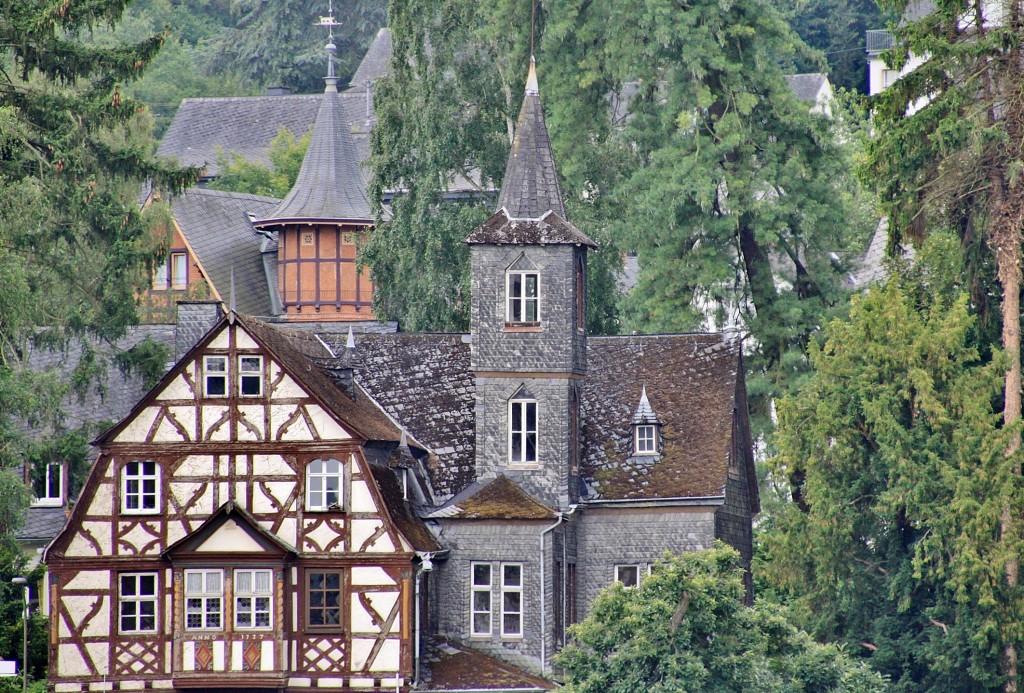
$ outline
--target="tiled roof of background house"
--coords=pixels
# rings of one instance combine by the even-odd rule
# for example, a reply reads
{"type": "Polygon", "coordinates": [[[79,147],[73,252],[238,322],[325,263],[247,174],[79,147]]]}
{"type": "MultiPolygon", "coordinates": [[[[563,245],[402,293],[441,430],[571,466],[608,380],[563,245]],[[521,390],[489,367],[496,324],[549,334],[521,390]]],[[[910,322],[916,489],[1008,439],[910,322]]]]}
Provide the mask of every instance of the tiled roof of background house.
{"type": "Polygon", "coordinates": [[[722,335],[694,334],[609,337],[591,337],[588,344],[588,374],[583,383],[581,406],[583,441],[581,472],[591,497],[603,499],[644,499],[713,496],[724,494],[733,432],[733,411],[740,358],[739,344],[726,341],[722,335]],[[659,456],[633,456],[632,419],[645,384],[650,404],[662,423],[663,454],[659,456]]]}
{"type": "Polygon", "coordinates": [[[367,80],[373,81],[385,76],[388,71],[388,63],[392,54],[392,36],[389,28],[380,28],[377,33],[372,43],[351,79],[350,84],[352,88],[363,87],[367,80]]]}
{"type": "Polygon", "coordinates": [[[469,244],[493,244],[497,245],[512,244],[568,244],[585,245],[589,247],[597,247],[596,243],[569,222],[552,212],[545,213],[540,219],[512,219],[503,208],[473,231],[465,242],[469,244]]]}
{"type": "Polygon", "coordinates": [[[267,238],[255,230],[249,220],[249,215],[259,218],[273,210],[280,202],[274,198],[196,188],[172,197],[171,207],[174,218],[209,278],[225,302],[231,303],[231,284],[232,272],[234,279],[234,304],[237,311],[250,315],[269,316],[274,314],[271,290],[260,247],[267,238]]]}
{"type": "Polygon", "coordinates": [[[802,73],[798,74],[785,75],[785,78],[791,89],[797,98],[803,101],[815,101],[824,85],[828,82],[827,76],[822,73],[802,73]]]}
{"type": "Polygon", "coordinates": [[[492,480],[476,482],[455,497],[443,508],[431,514],[431,517],[451,519],[478,520],[510,519],[519,520],[550,520],[556,517],[554,510],[545,505],[527,493],[514,481],[506,476],[502,475],[492,480]]]}

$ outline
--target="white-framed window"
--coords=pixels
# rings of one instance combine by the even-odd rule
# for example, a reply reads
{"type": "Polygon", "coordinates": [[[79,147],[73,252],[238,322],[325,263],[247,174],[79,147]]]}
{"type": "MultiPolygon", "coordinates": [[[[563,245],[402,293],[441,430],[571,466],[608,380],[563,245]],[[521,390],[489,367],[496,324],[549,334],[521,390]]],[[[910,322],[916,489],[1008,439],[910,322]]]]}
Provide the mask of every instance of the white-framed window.
{"type": "Polygon", "coordinates": [[[239,355],[239,394],[244,397],[256,397],[262,395],[263,373],[263,361],[262,356],[256,355],[239,355]]]}
{"type": "Polygon", "coordinates": [[[507,275],[507,305],[506,322],[511,324],[522,323],[536,323],[540,322],[539,311],[539,273],[534,271],[509,271],[507,275]]]}
{"type": "Polygon", "coordinates": [[[205,356],[203,361],[204,367],[204,392],[206,397],[225,397],[227,394],[227,383],[228,379],[227,366],[228,356],[205,356]]]}
{"type": "Polygon", "coordinates": [[[164,262],[155,268],[153,275],[152,285],[152,289],[157,290],[167,290],[169,283],[169,266],[167,262],[164,262]]]}
{"type": "Polygon", "coordinates": [[[33,470],[32,484],[34,500],[31,504],[35,507],[60,507],[63,503],[64,473],[64,465],[59,462],[50,462],[33,470]]]}
{"type": "Polygon", "coordinates": [[[634,448],[635,455],[652,455],[657,454],[657,425],[635,425],[634,448]]]}
{"type": "Polygon", "coordinates": [[[536,400],[524,399],[514,399],[509,401],[509,463],[515,465],[523,465],[536,464],[538,460],[538,409],[536,400]]]}
{"type": "Polygon", "coordinates": [[[266,630],[272,628],[272,571],[268,569],[236,569],[234,573],[235,609],[235,629],[259,629],[266,630]]]}
{"type": "Polygon", "coordinates": [[[471,563],[471,636],[489,636],[492,631],[492,566],[488,563],[471,563]]]}
{"type": "Polygon", "coordinates": [[[119,633],[152,633],[157,631],[157,573],[125,573],[119,575],[119,591],[118,595],[119,613],[119,633]]]}
{"type": "Polygon", "coordinates": [[[180,252],[171,253],[169,261],[170,265],[170,278],[171,284],[170,288],[173,290],[182,290],[186,289],[188,285],[187,264],[187,254],[180,252]]]}
{"type": "Polygon", "coordinates": [[[627,588],[633,588],[639,585],[641,570],[641,566],[634,564],[627,564],[623,565],[614,565],[614,580],[620,583],[627,588]]]}
{"type": "Polygon", "coordinates": [[[521,564],[515,563],[501,563],[501,633],[503,637],[521,637],[523,633],[523,569],[521,564]]]}
{"type": "Polygon", "coordinates": [[[306,510],[323,511],[342,508],[343,494],[343,465],[341,461],[333,458],[322,458],[311,461],[306,468],[306,510]]]}
{"type": "Polygon", "coordinates": [[[121,512],[125,514],[154,514],[160,511],[159,497],[160,493],[160,471],[157,463],[151,460],[133,460],[124,464],[121,473],[121,512]]]}
{"type": "Polygon", "coordinates": [[[900,72],[897,70],[883,68],[882,73],[882,88],[888,88],[900,78],[900,72]]]}
{"type": "Polygon", "coordinates": [[[223,571],[219,569],[210,570],[186,570],[184,574],[185,580],[185,629],[190,630],[219,630],[223,627],[222,620],[223,571]]]}

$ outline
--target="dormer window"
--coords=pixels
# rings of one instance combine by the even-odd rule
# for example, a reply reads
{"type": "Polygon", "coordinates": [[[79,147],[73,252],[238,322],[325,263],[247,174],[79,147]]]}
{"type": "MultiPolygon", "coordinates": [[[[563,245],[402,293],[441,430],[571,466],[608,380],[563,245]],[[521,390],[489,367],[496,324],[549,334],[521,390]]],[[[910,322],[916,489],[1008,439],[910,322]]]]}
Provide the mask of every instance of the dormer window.
{"type": "Polygon", "coordinates": [[[646,386],[644,386],[639,404],[631,421],[631,426],[633,434],[632,456],[650,456],[660,454],[661,444],[660,435],[661,423],[652,408],[647,395],[646,386]]]}
{"type": "Polygon", "coordinates": [[[63,495],[64,481],[63,464],[59,462],[52,462],[33,469],[32,485],[34,498],[32,503],[33,507],[60,507],[63,503],[63,495]]]}
{"type": "Polygon", "coordinates": [[[539,310],[539,273],[534,271],[509,271],[507,275],[507,304],[506,323],[511,324],[521,324],[534,325],[540,323],[539,310]]]}
{"type": "Polygon", "coordinates": [[[654,425],[639,425],[635,427],[635,454],[640,455],[648,455],[657,453],[657,427],[654,425]]]}

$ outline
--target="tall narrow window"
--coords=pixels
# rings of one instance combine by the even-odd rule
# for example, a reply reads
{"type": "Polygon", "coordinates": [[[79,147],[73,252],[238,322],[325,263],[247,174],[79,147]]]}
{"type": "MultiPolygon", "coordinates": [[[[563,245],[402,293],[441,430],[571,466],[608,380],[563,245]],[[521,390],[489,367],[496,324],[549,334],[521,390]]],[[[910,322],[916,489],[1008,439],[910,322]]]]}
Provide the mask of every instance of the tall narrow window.
{"type": "Polygon", "coordinates": [[[338,571],[307,571],[307,625],[314,628],[329,628],[340,627],[342,612],[342,573],[338,571]]]}
{"type": "Polygon", "coordinates": [[[471,563],[471,634],[475,636],[483,636],[490,635],[492,631],[492,594],[491,565],[486,563],[471,563]]]}
{"type": "Polygon", "coordinates": [[[187,255],[184,253],[171,253],[170,258],[171,284],[171,289],[180,290],[186,289],[188,281],[187,276],[187,255]]]}
{"type": "Polygon", "coordinates": [[[156,632],[157,580],[157,573],[130,573],[119,575],[119,628],[121,633],[156,632]]]}
{"type": "Polygon", "coordinates": [[[185,570],[185,626],[187,630],[218,630],[222,628],[222,598],[223,574],[221,570],[185,570]]]}
{"type": "Polygon", "coordinates": [[[538,431],[537,410],[537,402],[533,400],[511,400],[509,406],[510,417],[509,464],[534,464],[538,461],[537,450],[538,431]]]}
{"type": "Polygon", "coordinates": [[[343,466],[340,460],[331,458],[313,460],[306,466],[306,509],[323,511],[332,509],[341,510],[342,496],[343,466]]]}
{"type": "Polygon", "coordinates": [[[539,313],[539,272],[508,272],[507,277],[507,310],[506,321],[513,324],[518,323],[536,323],[540,322],[539,313]]]}
{"type": "Polygon", "coordinates": [[[154,269],[152,284],[152,289],[157,290],[167,290],[169,283],[169,269],[168,262],[165,261],[154,269]]]}
{"type": "Polygon", "coordinates": [[[32,505],[36,507],[57,507],[63,504],[63,463],[53,462],[42,465],[33,469],[32,474],[32,482],[34,499],[32,505]]]}
{"type": "Polygon", "coordinates": [[[159,488],[160,484],[159,469],[155,461],[130,461],[123,466],[121,476],[121,512],[127,514],[150,514],[159,512],[159,488]]]}
{"type": "Polygon", "coordinates": [[[501,586],[501,612],[502,636],[523,636],[523,597],[522,564],[502,563],[501,568],[502,581],[501,586]]]}
{"type": "Polygon", "coordinates": [[[250,356],[244,355],[239,357],[239,381],[240,395],[244,397],[254,397],[262,395],[263,371],[263,361],[261,356],[250,356]]]}
{"type": "Polygon", "coordinates": [[[272,624],[271,608],[272,586],[272,570],[241,570],[234,571],[235,607],[235,627],[239,629],[269,629],[272,624]]]}
{"type": "Polygon", "coordinates": [[[204,356],[204,392],[207,397],[223,397],[227,395],[227,356],[204,356]]]}

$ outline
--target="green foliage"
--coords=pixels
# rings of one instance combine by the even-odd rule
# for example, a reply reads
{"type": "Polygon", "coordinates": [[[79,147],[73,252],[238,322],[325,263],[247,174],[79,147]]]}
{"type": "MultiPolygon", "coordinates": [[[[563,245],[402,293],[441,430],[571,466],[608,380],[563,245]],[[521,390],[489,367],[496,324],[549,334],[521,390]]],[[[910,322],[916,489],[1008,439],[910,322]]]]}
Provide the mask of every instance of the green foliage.
{"type": "Polygon", "coordinates": [[[818,636],[847,642],[851,650],[869,656],[875,668],[891,676],[898,690],[979,690],[1000,687],[999,655],[1007,635],[1019,643],[1021,594],[1005,585],[1002,572],[1009,552],[1021,552],[1020,542],[1000,536],[1000,514],[1005,507],[1021,510],[1022,487],[1015,460],[1003,454],[1015,427],[1001,428],[999,411],[1002,359],[984,363],[979,357],[977,323],[967,310],[958,239],[942,234],[933,236],[919,254],[918,264],[854,301],[849,319],[828,325],[824,347],[811,349],[814,374],[801,393],[780,402],[775,473],[791,477],[797,472],[805,478],[802,495],[808,511],[789,505],[761,527],[759,571],[774,588],[792,597],[806,624],[818,636]]]}
{"type": "Polygon", "coordinates": [[[834,86],[857,91],[863,94],[868,93],[868,74],[865,47],[865,31],[883,29],[898,17],[894,14],[883,12],[874,0],[772,0],[772,4],[782,13],[793,29],[807,45],[820,52],[820,57],[801,57],[796,60],[793,69],[797,72],[822,72],[822,57],[827,63],[826,70],[834,86]]]}
{"type": "Polygon", "coordinates": [[[125,377],[136,377],[144,383],[145,387],[150,388],[156,385],[166,372],[166,366],[171,357],[171,349],[166,345],[148,337],[126,351],[118,353],[114,358],[125,377]]]}
{"type": "MultiPolygon", "coordinates": [[[[23,588],[10,582],[14,576],[27,577],[34,598],[39,595],[39,587],[42,583],[44,568],[41,564],[28,571],[26,557],[11,535],[0,535],[0,659],[22,661],[23,633],[22,615],[24,607],[23,588]]],[[[46,619],[34,607],[29,624],[29,650],[30,690],[38,690],[36,683],[46,678],[48,652],[48,636],[46,619]]],[[[21,677],[0,680],[11,687],[0,690],[21,690],[21,677]]]]}
{"type": "MultiPolygon", "coordinates": [[[[321,0],[232,0],[230,5],[235,25],[222,31],[207,43],[204,53],[210,74],[240,74],[251,83],[261,87],[284,85],[298,92],[316,92],[322,90],[326,66],[323,30],[315,27],[320,17],[326,15],[327,5],[321,0]]],[[[334,4],[334,17],[342,26],[334,30],[338,53],[337,72],[342,84],[352,75],[379,28],[385,25],[386,0],[358,0],[334,4]]]]}
{"type": "Polygon", "coordinates": [[[834,645],[820,645],[788,623],[783,610],[773,605],[750,608],[743,605],[743,570],[735,566],[739,557],[736,551],[719,542],[714,549],[663,558],[637,588],[627,590],[617,583],[604,590],[595,601],[586,620],[570,629],[573,640],[555,659],[566,670],[566,690],[570,693],[632,693],[639,691],[682,693],[688,691],[885,691],[885,681],[862,664],[855,663],[834,645]]]}
{"type": "Polygon", "coordinates": [[[237,153],[233,153],[229,159],[222,150],[217,152],[217,162],[221,172],[217,179],[208,184],[209,189],[246,193],[281,198],[285,197],[295,183],[311,138],[311,131],[297,140],[292,132],[282,126],[275,137],[271,140],[268,154],[272,168],[249,161],[237,153]]]}

